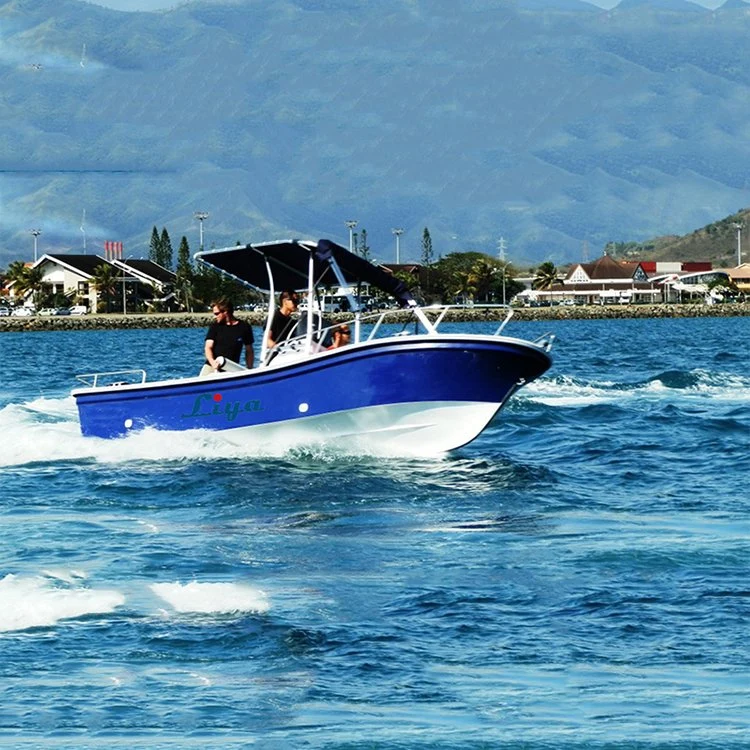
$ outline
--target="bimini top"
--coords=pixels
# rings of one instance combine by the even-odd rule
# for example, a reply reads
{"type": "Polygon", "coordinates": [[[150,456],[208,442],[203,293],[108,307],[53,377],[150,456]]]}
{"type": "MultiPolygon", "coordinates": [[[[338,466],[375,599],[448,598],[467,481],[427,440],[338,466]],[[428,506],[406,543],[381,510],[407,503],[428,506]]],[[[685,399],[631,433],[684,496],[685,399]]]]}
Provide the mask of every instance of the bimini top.
{"type": "Polygon", "coordinates": [[[290,239],[274,242],[251,244],[195,253],[196,259],[246,284],[264,292],[307,288],[311,255],[313,262],[313,280],[316,287],[354,286],[360,283],[367,283],[394,297],[402,307],[414,305],[414,300],[404,284],[388,272],[325,238],[316,242],[290,239]],[[273,276],[273,283],[269,277],[269,269],[273,276]]]}

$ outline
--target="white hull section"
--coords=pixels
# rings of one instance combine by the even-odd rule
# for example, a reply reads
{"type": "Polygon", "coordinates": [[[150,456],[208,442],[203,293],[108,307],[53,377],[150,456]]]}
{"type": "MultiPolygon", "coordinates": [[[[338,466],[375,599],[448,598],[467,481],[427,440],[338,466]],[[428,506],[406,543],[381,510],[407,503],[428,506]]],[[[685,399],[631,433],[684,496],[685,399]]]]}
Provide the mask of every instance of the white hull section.
{"type": "Polygon", "coordinates": [[[282,443],[290,447],[309,447],[320,445],[340,448],[347,452],[363,452],[378,455],[434,455],[457,448],[473,440],[488,424],[502,404],[482,402],[420,402],[369,407],[267,424],[224,430],[219,433],[225,440],[238,445],[247,444],[282,443]]]}

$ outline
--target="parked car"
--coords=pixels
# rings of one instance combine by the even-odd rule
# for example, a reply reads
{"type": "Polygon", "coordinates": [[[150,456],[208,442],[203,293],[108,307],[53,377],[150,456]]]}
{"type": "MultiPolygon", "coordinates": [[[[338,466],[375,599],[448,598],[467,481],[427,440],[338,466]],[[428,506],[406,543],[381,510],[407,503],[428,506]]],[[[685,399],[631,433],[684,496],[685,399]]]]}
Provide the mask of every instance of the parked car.
{"type": "Polygon", "coordinates": [[[6,307],[0,307],[0,317],[5,317],[10,316],[10,309],[6,307]]]}
{"type": "Polygon", "coordinates": [[[76,305],[71,307],[69,311],[71,315],[84,315],[88,313],[88,307],[85,305],[76,305]]]}
{"type": "Polygon", "coordinates": [[[71,312],[70,308],[62,307],[60,308],[56,308],[54,312],[54,315],[59,316],[67,316],[71,314],[71,312]]]}
{"type": "Polygon", "coordinates": [[[11,315],[14,317],[25,317],[34,316],[35,314],[34,310],[30,308],[26,307],[17,307],[12,311],[11,315]]]}
{"type": "Polygon", "coordinates": [[[41,316],[52,316],[56,314],[56,309],[54,308],[43,308],[39,310],[38,315],[41,316]]]}

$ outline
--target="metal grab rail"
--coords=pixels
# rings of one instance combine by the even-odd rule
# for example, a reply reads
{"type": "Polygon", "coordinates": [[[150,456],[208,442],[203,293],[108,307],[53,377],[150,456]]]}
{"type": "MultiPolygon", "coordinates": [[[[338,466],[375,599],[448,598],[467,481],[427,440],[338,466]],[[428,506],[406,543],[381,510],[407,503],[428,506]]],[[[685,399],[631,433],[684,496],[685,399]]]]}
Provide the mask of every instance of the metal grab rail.
{"type": "MultiPolygon", "coordinates": [[[[142,369],[134,369],[132,370],[123,370],[75,375],[76,379],[82,382],[89,387],[95,388],[100,386],[100,379],[107,377],[111,377],[119,375],[140,375],[140,383],[146,382],[146,371],[142,369]]],[[[118,386],[131,383],[126,381],[115,381],[117,382],[108,383],[107,386],[118,386]]],[[[137,385],[138,381],[133,380],[132,383],[137,385]]]]}
{"type": "Polygon", "coordinates": [[[535,345],[541,348],[546,352],[550,351],[556,338],[556,335],[548,332],[539,337],[532,342],[535,345]]]}
{"type": "MultiPolygon", "coordinates": [[[[405,329],[413,323],[420,327],[429,335],[438,334],[438,328],[450,310],[462,308],[457,305],[432,305],[427,307],[382,310],[366,314],[355,313],[352,322],[353,332],[352,343],[359,343],[363,341],[371,341],[377,338],[382,326],[386,324],[401,324],[402,330],[398,333],[388,333],[392,336],[405,335],[411,333],[405,329]],[[426,316],[431,313],[437,313],[434,322],[426,316]],[[368,333],[362,330],[362,326],[372,326],[368,333]],[[428,321],[429,329],[422,318],[428,321]]],[[[314,330],[312,341],[308,342],[306,333],[288,338],[269,351],[261,366],[267,365],[275,358],[283,353],[293,354],[315,353],[324,350],[320,343],[344,321],[340,321],[326,326],[320,326],[314,330]],[[312,346],[312,351],[306,352],[307,346],[312,346]]],[[[508,307],[505,317],[492,335],[500,336],[514,314],[514,310],[508,307]]],[[[534,342],[548,352],[555,337],[549,333],[534,342]]]]}
{"type": "Polygon", "coordinates": [[[514,314],[514,310],[510,307],[507,314],[505,318],[493,335],[496,336],[500,335],[503,330],[514,314]]]}

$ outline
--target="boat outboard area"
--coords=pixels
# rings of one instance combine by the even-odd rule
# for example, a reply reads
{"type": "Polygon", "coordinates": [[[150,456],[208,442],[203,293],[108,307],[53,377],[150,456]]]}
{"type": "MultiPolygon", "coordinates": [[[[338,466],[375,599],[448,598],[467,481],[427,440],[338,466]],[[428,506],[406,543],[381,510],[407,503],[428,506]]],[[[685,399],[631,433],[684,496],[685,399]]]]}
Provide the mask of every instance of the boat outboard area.
{"type": "Polygon", "coordinates": [[[227,360],[221,371],[205,377],[149,381],[144,369],[79,375],[86,387],[73,390],[84,435],[116,439],[138,430],[220,430],[231,443],[271,439],[281,434],[305,444],[324,444],[430,455],[457,448],[476,438],[516,390],[544,374],[551,365],[550,351],[554,338],[550,333],[533,341],[506,336],[503,332],[512,315],[512,309],[492,334],[443,332],[440,328],[451,305],[420,306],[403,283],[386,271],[329,240],[288,240],[198,252],[196,260],[267,295],[268,307],[259,363],[252,370],[227,360]],[[267,346],[279,292],[293,289],[304,303],[286,340],[267,346]],[[332,288],[344,291],[351,314],[342,346],[331,346],[342,324],[327,322],[320,296],[332,288]],[[370,312],[360,309],[364,289],[392,297],[398,308],[370,312]]]}

